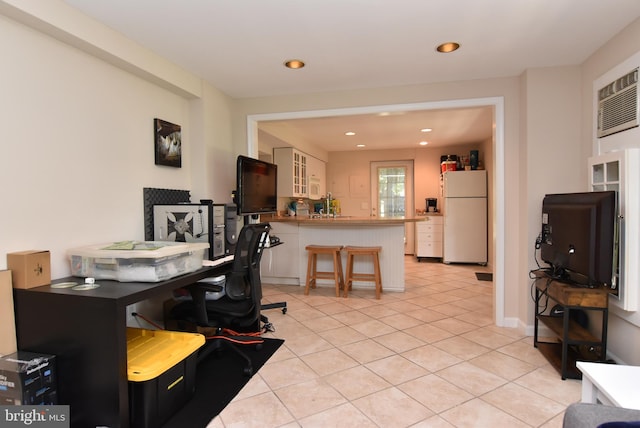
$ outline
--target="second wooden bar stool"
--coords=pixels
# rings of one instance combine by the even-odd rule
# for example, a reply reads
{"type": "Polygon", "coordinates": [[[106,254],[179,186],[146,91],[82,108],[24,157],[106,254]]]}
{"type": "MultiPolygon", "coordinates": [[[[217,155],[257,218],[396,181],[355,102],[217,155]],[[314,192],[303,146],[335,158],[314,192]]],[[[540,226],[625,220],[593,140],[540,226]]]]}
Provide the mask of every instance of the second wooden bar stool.
{"type": "Polygon", "coordinates": [[[347,254],[347,264],[344,291],[344,297],[348,297],[348,291],[351,287],[354,280],[359,281],[373,281],[375,284],[375,293],[376,299],[379,299],[382,292],[381,273],[379,259],[379,254],[381,250],[380,246],[369,247],[355,246],[347,246],[343,248],[347,254]],[[363,256],[372,256],[373,266],[373,273],[358,273],[354,272],[354,259],[356,255],[363,256]]]}
{"type": "Polygon", "coordinates": [[[305,290],[304,294],[308,296],[310,288],[316,288],[316,279],[333,279],[335,283],[336,298],[340,296],[340,288],[344,289],[344,283],[341,256],[341,251],[343,246],[308,245],[304,248],[308,251],[308,263],[305,290]],[[317,258],[319,254],[330,255],[333,261],[333,271],[317,271],[317,258]]]}

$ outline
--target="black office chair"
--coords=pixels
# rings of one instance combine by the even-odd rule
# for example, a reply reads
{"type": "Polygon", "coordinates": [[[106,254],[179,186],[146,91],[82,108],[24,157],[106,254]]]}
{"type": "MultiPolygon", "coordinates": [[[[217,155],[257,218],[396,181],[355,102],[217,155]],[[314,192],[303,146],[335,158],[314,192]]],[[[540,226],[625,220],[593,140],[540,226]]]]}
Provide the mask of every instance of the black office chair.
{"type": "Polygon", "coordinates": [[[183,320],[204,327],[212,327],[216,329],[216,334],[207,338],[207,342],[198,355],[199,362],[213,351],[220,350],[222,346],[235,352],[245,360],[244,373],[250,377],[253,373],[251,358],[240,349],[240,345],[260,345],[263,341],[260,336],[262,322],[266,329],[270,327],[268,319],[261,314],[261,304],[262,294],[260,274],[260,262],[270,228],[268,223],[246,224],[241,230],[236,245],[231,272],[226,275],[225,294],[217,300],[206,300],[207,291],[220,292],[221,286],[200,281],[187,287],[192,299],[179,303],[171,311],[171,315],[174,320],[183,320]]]}

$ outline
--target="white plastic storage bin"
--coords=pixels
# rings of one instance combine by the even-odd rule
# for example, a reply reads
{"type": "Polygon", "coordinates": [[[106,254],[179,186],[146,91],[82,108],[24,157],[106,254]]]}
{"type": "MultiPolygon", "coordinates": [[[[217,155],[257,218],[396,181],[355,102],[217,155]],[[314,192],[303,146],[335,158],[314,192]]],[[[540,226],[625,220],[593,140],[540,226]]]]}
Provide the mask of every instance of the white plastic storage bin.
{"type": "Polygon", "coordinates": [[[122,282],[154,282],[163,281],[187,273],[195,271],[202,267],[202,262],[209,247],[209,243],[188,243],[157,241],[126,241],[114,243],[88,246],[69,250],[72,276],[91,277],[98,279],[115,280],[122,282]]]}

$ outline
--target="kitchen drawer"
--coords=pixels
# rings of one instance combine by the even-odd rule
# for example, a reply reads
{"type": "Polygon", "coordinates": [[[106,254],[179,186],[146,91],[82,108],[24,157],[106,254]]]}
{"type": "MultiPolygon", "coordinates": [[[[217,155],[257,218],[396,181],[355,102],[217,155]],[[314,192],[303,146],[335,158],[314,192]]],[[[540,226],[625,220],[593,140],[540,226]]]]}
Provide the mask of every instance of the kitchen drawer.
{"type": "Polygon", "coordinates": [[[440,216],[432,216],[423,221],[416,223],[415,250],[416,257],[420,260],[421,258],[426,257],[441,258],[443,255],[443,218],[440,216]]]}
{"type": "Polygon", "coordinates": [[[422,233],[418,235],[417,236],[418,241],[432,242],[437,241],[442,241],[442,233],[440,232],[438,233],[422,233]]]}
{"type": "Polygon", "coordinates": [[[439,224],[423,224],[425,225],[420,225],[417,230],[417,234],[420,235],[430,234],[434,235],[438,235],[442,236],[443,230],[443,225],[439,224]]]}
{"type": "Polygon", "coordinates": [[[418,225],[435,224],[443,224],[443,216],[427,216],[425,220],[420,222],[415,223],[418,225]]]}
{"type": "Polygon", "coordinates": [[[418,242],[417,249],[417,254],[416,254],[418,258],[424,257],[428,257],[441,258],[443,255],[443,248],[442,241],[424,241],[418,242]]]}

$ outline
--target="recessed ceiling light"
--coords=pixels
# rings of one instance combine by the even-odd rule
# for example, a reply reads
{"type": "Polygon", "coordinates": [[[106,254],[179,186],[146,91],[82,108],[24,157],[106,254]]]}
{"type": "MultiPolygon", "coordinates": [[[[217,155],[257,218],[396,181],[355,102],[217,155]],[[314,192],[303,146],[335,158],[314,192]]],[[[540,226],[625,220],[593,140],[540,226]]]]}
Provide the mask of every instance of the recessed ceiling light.
{"type": "Polygon", "coordinates": [[[377,114],[377,115],[381,117],[392,116],[396,116],[403,115],[406,113],[403,111],[388,111],[384,112],[381,112],[377,114]]]}
{"type": "Polygon", "coordinates": [[[419,145],[424,146],[428,145],[428,142],[426,141],[421,141],[419,144],[419,145]]]}
{"type": "Polygon", "coordinates": [[[352,131],[345,132],[345,135],[348,136],[352,136],[356,135],[356,133],[352,131]]]}
{"type": "Polygon", "coordinates": [[[449,53],[455,51],[460,48],[460,44],[455,42],[447,42],[445,43],[441,44],[435,49],[439,52],[444,53],[449,53]]]}
{"type": "Polygon", "coordinates": [[[287,68],[292,69],[299,69],[304,67],[305,63],[301,60],[296,59],[292,59],[285,62],[284,64],[287,68]]]}
{"type": "Polygon", "coordinates": [[[361,148],[365,147],[365,144],[357,144],[356,147],[361,148]]]}
{"type": "Polygon", "coordinates": [[[420,130],[420,132],[427,133],[427,132],[431,132],[433,130],[430,128],[424,128],[420,130]]]}

